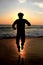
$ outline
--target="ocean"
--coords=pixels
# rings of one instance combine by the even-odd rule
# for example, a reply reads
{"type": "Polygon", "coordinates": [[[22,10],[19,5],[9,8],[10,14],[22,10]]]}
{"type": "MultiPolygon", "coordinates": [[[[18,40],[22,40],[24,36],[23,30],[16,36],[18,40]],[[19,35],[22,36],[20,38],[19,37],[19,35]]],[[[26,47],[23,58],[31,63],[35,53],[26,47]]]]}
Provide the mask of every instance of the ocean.
{"type": "MultiPolygon", "coordinates": [[[[26,24],[25,31],[25,37],[43,37],[43,25],[37,25],[27,26],[26,24]]],[[[12,25],[0,25],[0,38],[9,38],[10,37],[11,38],[16,37],[17,32],[17,28],[15,31],[12,27],[12,25]]]]}

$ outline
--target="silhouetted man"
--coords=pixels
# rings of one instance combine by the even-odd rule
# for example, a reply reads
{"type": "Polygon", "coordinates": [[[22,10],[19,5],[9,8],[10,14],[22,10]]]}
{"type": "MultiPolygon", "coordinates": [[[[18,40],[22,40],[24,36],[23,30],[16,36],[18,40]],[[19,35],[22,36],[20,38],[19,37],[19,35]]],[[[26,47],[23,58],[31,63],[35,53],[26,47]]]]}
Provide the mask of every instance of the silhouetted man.
{"type": "Polygon", "coordinates": [[[32,25],[25,19],[23,19],[23,15],[25,14],[21,13],[18,13],[18,15],[19,19],[18,19],[14,22],[12,26],[13,28],[14,29],[15,29],[15,25],[17,25],[17,31],[16,42],[18,49],[18,51],[20,51],[20,47],[19,44],[20,38],[22,43],[21,44],[23,50],[23,46],[25,41],[25,22],[28,26],[32,25]]]}

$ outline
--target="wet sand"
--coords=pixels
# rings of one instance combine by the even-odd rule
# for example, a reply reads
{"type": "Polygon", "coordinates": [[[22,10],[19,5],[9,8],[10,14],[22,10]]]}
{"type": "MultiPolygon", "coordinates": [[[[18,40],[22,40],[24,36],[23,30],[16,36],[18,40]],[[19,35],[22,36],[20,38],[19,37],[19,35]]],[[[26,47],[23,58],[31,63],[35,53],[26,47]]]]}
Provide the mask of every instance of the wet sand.
{"type": "Polygon", "coordinates": [[[6,65],[10,64],[8,65],[43,65],[43,38],[26,38],[26,40],[24,45],[24,49],[22,50],[21,51],[19,54],[16,43],[16,39],[15,38],[13,39],[0,39],[0,65],[2,64],[6,65]]]}

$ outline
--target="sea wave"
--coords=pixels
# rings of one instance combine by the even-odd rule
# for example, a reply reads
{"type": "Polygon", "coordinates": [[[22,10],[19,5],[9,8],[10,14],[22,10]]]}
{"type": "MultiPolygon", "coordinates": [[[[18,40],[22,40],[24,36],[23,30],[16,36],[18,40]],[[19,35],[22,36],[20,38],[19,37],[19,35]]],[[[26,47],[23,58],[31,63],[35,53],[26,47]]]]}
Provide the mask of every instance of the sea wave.
{"type": "MultiPolygon", "coordinates": [[[[25,35],[26,39],[28,37],[43,37],[43,26],[29,26],[31,27],[26,26],[25,31],[25,35]]],[[[5,26],[1,25],[0,28],[0,38],[15,38],[17,33],[17,30],[13,30],[11,25],[3,25],[5,26]]]]}

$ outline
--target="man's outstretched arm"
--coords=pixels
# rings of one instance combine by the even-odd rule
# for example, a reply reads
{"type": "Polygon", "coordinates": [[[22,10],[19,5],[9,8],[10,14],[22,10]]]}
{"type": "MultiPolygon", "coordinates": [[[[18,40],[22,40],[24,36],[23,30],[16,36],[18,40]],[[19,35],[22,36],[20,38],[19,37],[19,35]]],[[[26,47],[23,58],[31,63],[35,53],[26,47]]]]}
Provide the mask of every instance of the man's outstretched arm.
{"type": "Polygon", "coordinates": [[[15,29],[16,29],[15,26],[17,24],[16,20],[12,25],[12,28],[15,29]]]}
{"type": "Polygon", "coordinates": [[[27,19],[25,23],[29,26],[31,26],[30,22],[28,22],[27,19]]]}

